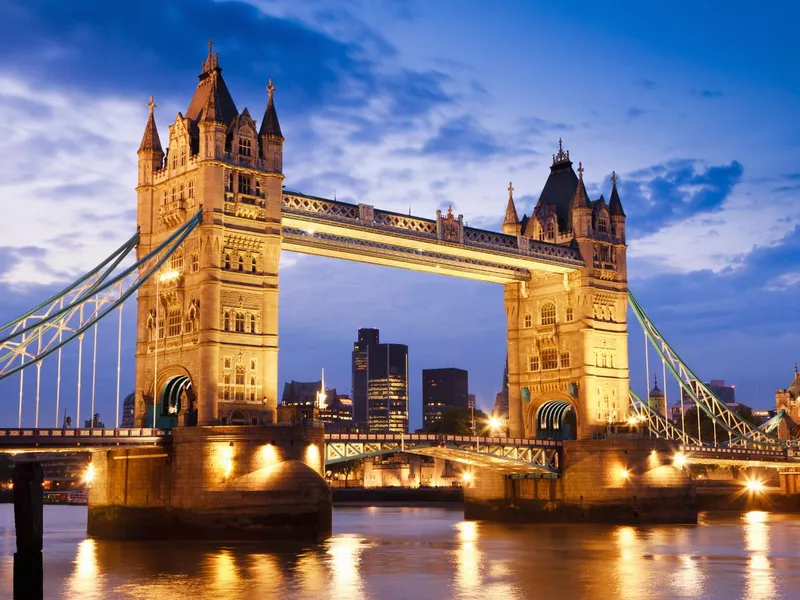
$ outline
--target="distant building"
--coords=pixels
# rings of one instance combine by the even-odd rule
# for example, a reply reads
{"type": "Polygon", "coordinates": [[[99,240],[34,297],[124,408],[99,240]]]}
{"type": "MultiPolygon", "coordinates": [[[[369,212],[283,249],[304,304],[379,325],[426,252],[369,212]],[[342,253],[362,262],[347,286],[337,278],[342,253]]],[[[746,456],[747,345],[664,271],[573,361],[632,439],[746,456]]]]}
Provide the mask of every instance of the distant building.
{"type": "Polygon", "coordinates": [[[469,408],[470,397],[474,403],[474,395],[468,393],[468,371],[456,368],[440,368],[422,370],[423,430],[429,430],[431,426],[442,418],[443,413],[452,408],[469,408]]]}
{"type": "Polygon", "coordinates": [[[506,359],[503,376],[501,391],[496,394],[492,415],[501,419],[507,419],[509,410],[508,379],[508,360],[506,359]]]}
{"type": "Polygon", "coordinates": [[[135,393],[129,393],[123,401],[122,415],[120,427],[123,428],[134,428],[134,422],[135,398],[135,393]]]}
{"type": "Polygon", "coordinates": [[[654,386],[648,396],[648,404],[651,410],[654,410],[664,417],[668,416],[667,413],[666,398],[664,393],[658,386],[657,375],[654,375],[654,386]]]}
{"type": "MultiPolygon", "coordinates": [[[[736,405],[735,394],[735,386],[731,385],[730,386],[726,385],[724,380],[712,380],[704,384],[719,400],[728,405],[736,405]]],[[[683,389],[682,393],[685,407],[688,411],[687,403],[694,404],[689,394],[683,389]]]]}
{"type": "Polygon", "coordinates": [[[100,417],[99,413],[95,413],[92,419],[84,421],[84,428],[89,428],[100,429],[105,428],[105,424],[100,421],[100,417]]]}
{"type": "MultiPolygon", "coordinates": [[[[335,388],[327,388],[323,397],[320,393],[324,386],[323,380],[312,382],[301,382],[293,380],[285,384],[281,402],[282,406],[300,406],[318,409],[317,416],[324,423],[327,431],[349,431],[352,426],[353,415],[352,410],[352,402],[349,396],[340,396],[335,388]]],[[[312,410],[309,414],[313,414],[312,410]]]]}
{"type": "Polygon", "coordinates": [[[798,370],[797,364],[795,364],[793,379],[788,388],[777,390],[775,397],[777,414],[781,411],[785,411],[785,416],[778,432],[780,439],[795,439],[800,433],[800,403],[800,374],[798,370]]]}
{"type": "Polygon", "coordinates": [[[367,395],[368,409],[367,418],[369,432],[392,432],[403,433],[408,431],[408,349],[407,345],[383,343],[372,346],[369,353],[368,368],[368,388],[367,395]]]}
{"type": "Polygon", "coordinates": [[[368,422],[369,356],[375,353],[379,344],[379,330],[374,328],[360,328],[358,332],[358,339],[354,346],[352,354],[352,390],[353,420],[355,427],[366,429],[368,422]]]}

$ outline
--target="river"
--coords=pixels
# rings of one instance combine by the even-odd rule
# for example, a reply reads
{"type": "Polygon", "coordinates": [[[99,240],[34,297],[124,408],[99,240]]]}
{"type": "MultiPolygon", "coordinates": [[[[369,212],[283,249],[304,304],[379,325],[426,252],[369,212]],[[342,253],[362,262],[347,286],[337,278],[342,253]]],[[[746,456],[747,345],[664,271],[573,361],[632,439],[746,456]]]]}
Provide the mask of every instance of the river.
{"type": "MultiPolygon", "coordinates": [[[[45,598],[108,599],[269,599],[474,599],[664,599],[681,598],[770,600],[800,598],[800,519],[760,512],[726,516],[704,515],[697,526],[643,526],[549,525],[513,526],[463,521],[461,510],[446,508],[361,507],[334,509],[332,538],[317,545],[289,547],[249,543],[122,542],[86,539],[86,507],[46,506],[44,552],[45,598]]],[[[11,598],[14,538],[12,505],[0,505],[0,598],[11,598]]]]}

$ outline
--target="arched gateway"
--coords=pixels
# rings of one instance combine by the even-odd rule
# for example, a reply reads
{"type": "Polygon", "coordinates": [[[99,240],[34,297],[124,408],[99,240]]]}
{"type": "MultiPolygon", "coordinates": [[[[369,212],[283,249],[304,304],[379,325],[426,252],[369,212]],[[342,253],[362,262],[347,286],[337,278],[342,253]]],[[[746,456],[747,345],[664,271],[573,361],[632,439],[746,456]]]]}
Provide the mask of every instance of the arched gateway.
{"type": "Polygon", "coordinates": [[[577,439],[577,417],[574,408],[569,402],[561,400],[552,400],[543,404],[538,410],[536,418],[536,439],[562,441],[577,439]]]}

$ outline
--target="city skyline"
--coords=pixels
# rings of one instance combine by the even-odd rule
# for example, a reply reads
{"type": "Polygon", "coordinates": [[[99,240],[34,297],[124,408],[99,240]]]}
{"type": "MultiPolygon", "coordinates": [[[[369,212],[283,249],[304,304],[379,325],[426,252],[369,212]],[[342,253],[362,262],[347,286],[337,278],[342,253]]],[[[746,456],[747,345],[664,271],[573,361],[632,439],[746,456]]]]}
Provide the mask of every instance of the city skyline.
{"type": "MultiPolygon", "coordinates": [[[[0,315],[6,321],[90,267],[134,230],[136,155],[151,92],[156,97],[158,121],[163,133],[193,86],[207,36],[214,38],[229,85],[240,104],[258,112],[264,104],[267,78],[275,77],[277,104],[287,142],[286,185],[302,191],[428,217],[451,204],[471,225],[500,230],[508,181],[513,180],[520,212],[530,213],[546,178],[546,168],[561,136],[575,159],[584,161],[590,194],[608,193],[611,170],[619,172],[622,199],[629,217],[630,287],[679,352],[704,380],[719,378],[735,383],[742,401],[760,409],[772,405],[776,389],[788,386],[797,356],[791,335],[800,317],[791,309],[800,279],[796,266],[799,176],[793,163],[800,137],[791,117],[797,106],[797,85],[786,77],[797,53],[780,34],[767,37],[745,17],[694,6],[693,10],[714,13],[709,30],[666,16],[660,24],[673,46],[648,35],[648,8],[633,6],[610,19],[589,5],[567,14],[557,7],[519,9],[511,21],[507,6],[485,16],[476,3],[464,5],[462,22],[448,23],[449,4],[364,4],[358,14],[321,2],[312,10],[270,3],[199,3],[198,15],[176,41],[164,36],[169,20],[156,12],[152,28],[116,30],[109,24],[128,8],[110,6],[96,12],[98,23],[79,36],[79,15],[17,10],[4,25],[11,44],[23,30],[31,41],[46,36],[48,43],[3,66],[0,112],[11,134],[0,145],[7,169],[0,188],[5,208],[14,203],[15,218],[0,224],[0,290],[5,298],[0,315]],[[407,43],[428,30],[438,33],[425,48],[407,43]],[[235,40],[265,38],[247,52],[235,40]],[[595,53],[574,31],[592,32],[595,53]],[[485,17],[480,36],[468,34],[485,17]],[[637,57],[621,63],[620,56],[636,51],[637,57]],[[519,46],[509,46],[504,27],[519,46]],[[746,51],[739,44],[748,28],[746,51]]],[[[347,381],[347,353],[339,350],[358,328],[371,324],[411,348],[409,370],[456,365],[470,372],[479,407],[489,410],[501,383],[505,352],[505,318],[500,287],[306,256],[284,255],[281,267],[281,379],[312,380],[323,366],[336,383],[347,381]],[[327,298],[319,299],[320,271],[324,274],[327,298]]],[[[646,390],[639,331],[631,323],[631,379],[635,389],[646,390]]],[[[125,374],[132,389],[132,329],[127,324],[125,374]]],[[[411,377],[410,399],[420,397],[418,378],[411,377]]],[[[98,407],[105,420],[112,404],[105,398],[98,407]]],[[[412,429],[422,419],[411,411],[412,429]]]]}

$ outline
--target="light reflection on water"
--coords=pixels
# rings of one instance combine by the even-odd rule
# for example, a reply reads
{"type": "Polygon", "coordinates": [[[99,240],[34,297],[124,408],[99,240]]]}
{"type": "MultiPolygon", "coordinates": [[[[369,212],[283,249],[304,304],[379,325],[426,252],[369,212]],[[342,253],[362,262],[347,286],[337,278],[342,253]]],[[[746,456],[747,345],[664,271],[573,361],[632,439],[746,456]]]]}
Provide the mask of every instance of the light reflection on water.
{"type": "MultiPolygon", "coordinates": [[[[460,511],[434,508],[381,508],[337,509],[334,514],[334,536],[320,544],[287,545],[156,542],[118,542],[84,539],[86,511],[79,507],[45,507],[45,595],[49,598],[107,599],[172,599],[296,598],[365,600],[403,598],[445,600],[553,598],[560,600],[587,598],[744,598],[751,599],[792,598],[800,585],[800,520],[763,513],[707,518],[696,526],[621,527],[580,525],[516,526],[462,521],[460,511]]],[[[13,544],[0,544],[0,590],[11,590],[13,544]]],[[[13,507],[0,505],[0,540],[13,539],[13,507]]]]}

